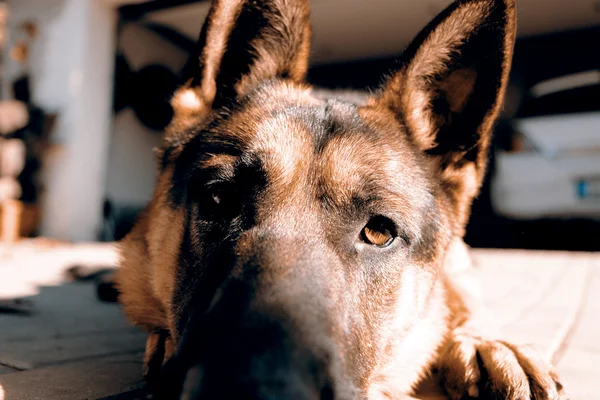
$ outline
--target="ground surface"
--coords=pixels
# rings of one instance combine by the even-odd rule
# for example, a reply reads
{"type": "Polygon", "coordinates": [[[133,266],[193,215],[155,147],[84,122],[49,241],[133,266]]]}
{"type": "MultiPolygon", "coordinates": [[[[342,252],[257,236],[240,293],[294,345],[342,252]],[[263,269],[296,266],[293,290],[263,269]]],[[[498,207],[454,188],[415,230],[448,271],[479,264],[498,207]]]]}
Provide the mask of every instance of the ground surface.
{"type": "MultiPolygon", "coordinates": [[[[89,266],[113,265],[117,259],[114,248],[109,245],[69,245],[38,241],[24,241],[10,248],[0,248],[0,400],[21,400],[140,399],[145,397],[141,380],[141,357],[144,344],[144,335],[128,325],[116,305],[98,302],[94,286],[91,282],[71,282],[64,271],[77,263],[89,266]],[[25,299],[16,304],[14,298],[25,299]]],[[[482,284],[484,298],[508,337],[515,341],[535,344],[549,359],[553,359],[572,399],[600,399],[600,254],[474,250],[476,273],[482,284]]],[[[423,399],[441,399],[434,391],[426,390],[423,399]]]]}

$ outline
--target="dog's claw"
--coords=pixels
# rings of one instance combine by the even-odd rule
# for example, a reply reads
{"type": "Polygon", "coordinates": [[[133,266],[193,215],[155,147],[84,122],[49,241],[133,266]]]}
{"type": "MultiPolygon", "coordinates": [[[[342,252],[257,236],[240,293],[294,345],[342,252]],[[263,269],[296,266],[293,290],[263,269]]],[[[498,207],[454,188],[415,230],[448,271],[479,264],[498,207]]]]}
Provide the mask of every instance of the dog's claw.
{"type": "Polygon", "coordinates": [[[454,336],[444,348],[440,362],[443,384],[448,394],[452,400],[458,400],[467,397],[471,398],[484,397],[500,398],[514,400],[558,400],[563,386],[558,382],[558,378],[547,363],[543,361],[535,351],[527,346],[518,346],[501,341],[485,340],[462,333],[454,336]]]}
{"type": "Polygon", "coordinates": [[[478,385],[471,385],[468,390],[468,394],[470,397],[475,398],[479,397],[479,390],[477,386],[478,385]]]}

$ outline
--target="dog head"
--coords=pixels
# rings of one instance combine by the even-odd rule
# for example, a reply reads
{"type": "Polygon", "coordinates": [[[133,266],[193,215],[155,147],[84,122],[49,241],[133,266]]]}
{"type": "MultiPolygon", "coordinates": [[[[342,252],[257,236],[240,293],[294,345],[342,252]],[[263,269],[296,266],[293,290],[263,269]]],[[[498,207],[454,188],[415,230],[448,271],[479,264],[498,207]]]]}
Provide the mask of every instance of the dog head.
{"type": "MultiPolygon", "coordinates": [[[[316,399],[343,398],[393,392],[390,377],[401,380],[412,356],[426,359],[408,334],[437,302],[436,287],[446,252],[453,239],[462,237],[471,204],[482,180],[492,124],[500,108],[509,71],[515,32],[515,0],[460,0],[450,6],[417,36],[380,90],[361,105],[317,96],[304,81],[308,63],[310,34],[309,9],[307,0],[214,0],[201,33],[197,66],[192,80],[173,96],[175,115],[160,150],[158,186],[147,213],[145,239],[152,293],[164,311],[166,328],[179,349],[172,362],[188,398],[316,399]]],[[[430,326],[443,330],[443,311],[430,326]]]]}

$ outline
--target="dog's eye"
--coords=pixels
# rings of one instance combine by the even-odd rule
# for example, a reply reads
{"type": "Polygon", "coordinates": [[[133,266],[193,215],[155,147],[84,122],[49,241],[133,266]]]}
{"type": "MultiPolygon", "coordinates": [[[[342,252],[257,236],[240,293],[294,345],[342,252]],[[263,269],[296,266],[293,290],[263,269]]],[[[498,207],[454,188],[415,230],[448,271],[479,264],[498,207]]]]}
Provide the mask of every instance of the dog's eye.
{"type": "Polygon", "coordinates": [[[370,219],[366,226],[365,226],[361,232],[361,238],[365,243],[380,247],[388,247],[394,240],[396,235],[395,232],[395,228],[393,222],[386,218],[381,216],[377,216],[370,219]]]}
{"type": "Polygon", "coordinates": [[[212,217],[231,217],[239,211],[238,206],[239,200],[237,194],[233,185],[225,184],[215,184],[205,188],[205,189],[199,199],[200,203],[201,211],[212,217]]]}
{"type": "Polygon", "coordinates": [[[234,201],[235,197],[234,189],[229,185],[219,184],[208,188],[207,194],[209,199],[213,206],[218,207],[227,207],[234,201]]]}
{"type": "Polygon", "coordinates": [[[221,191],[217,189],[210,191],[210,195],[212,200],[216,205],[220,205],[221,204],[223,200],[222,199],[223,195],[221,191]]]}

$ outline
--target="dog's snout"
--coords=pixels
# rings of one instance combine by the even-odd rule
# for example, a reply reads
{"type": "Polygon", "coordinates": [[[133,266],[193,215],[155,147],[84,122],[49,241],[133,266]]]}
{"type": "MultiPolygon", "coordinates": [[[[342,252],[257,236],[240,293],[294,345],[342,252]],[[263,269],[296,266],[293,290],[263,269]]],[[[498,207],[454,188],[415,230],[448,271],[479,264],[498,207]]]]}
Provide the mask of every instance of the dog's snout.
{"type": "Polygon", "coordinates": [[[316,326],[324,322],[313,321],[309,318],[281,305],[285,303],[273,293],[260,295],[247,281],[234,280],[226,283],[213,301],[209,311],[191,316],[183,333],[176,357],[179,361],[181,389],[180,399],[207,400],[225,398],[259,400],[284,399],[311,400],[333,400],[335,384],[333,374],[334,346],[321,335],[323,329],[316,326]]]}
{"type": "Polygon", "coordinates": [[[300,380],[296,377],[290,376],[285,380],[267,379],[261,380],[241,379],[235,376],[230,382],[220,382],[219,387],[203,376],[203,366],[196,366],[189,370],[184,381],[183,388],[180,398],[182,400],[205,400],[222,399],[271,400],[287,399],[292,400],[332,400],[336,399],[332,385],[328,383],[320,385],[300,380]]]}
{"type": "Polygon", "coordinates": [[[227,333],[221,332],[211,335],[212,343],[207,347],[197,363],[186,371],[180,399],[201,400],[228,398],[256,400],[293,399],[302,400],[331,400],[335,399],[333,382],[329,368],[330,355],[324,350],[306,346],[297,342],[281,323],[270,320],[265,322],[264,316],[249,316],[253,326],[227,333]]]}

